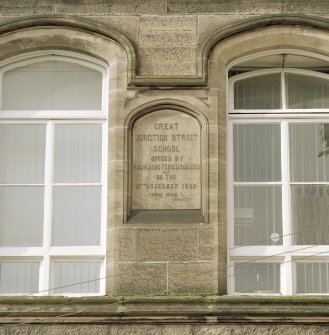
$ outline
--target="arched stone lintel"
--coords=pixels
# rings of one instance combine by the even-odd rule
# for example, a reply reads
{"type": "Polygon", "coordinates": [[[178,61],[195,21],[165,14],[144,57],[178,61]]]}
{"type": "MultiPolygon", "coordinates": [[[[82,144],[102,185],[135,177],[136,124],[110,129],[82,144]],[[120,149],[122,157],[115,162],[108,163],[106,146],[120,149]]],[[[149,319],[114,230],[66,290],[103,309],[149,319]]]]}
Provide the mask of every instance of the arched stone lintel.
{"type": "Polygon", "coordinates": [[[329,19],[302,15],[272,15],[270,16],[263,16],[252,19],[236,24],[229,25],[205,39],[199,50],[199,71],[202,77],[207,81],[208,77],[208,60],[213,49],[219,43],[230,37],[243,33],[249,32],[257,29],[276,26],[284,26],[299,27],[312,28],[329,32],[329,19]]]}
{"type": "Polygon", "coordinates": [[[183,112],[189,114],[198,120],[201,127],[208,125],[207,117],[197,108],[193,105],[181,100],[175,99],[156,99],[158,100],[145,103],[137,107],[130,112],[127,117],[125,121],[125,127],[129,129],[132,127],[134,122],[142,116],[151,112],[160,110],[165,109],[171,109],[183,112]]]}
{"type": "Polygon", "coordinates": [[[38,27],[64,27],[76,29],[97,34],[112,39],[122,46],[126,53],[128,61],[128,86],[138,86],[157,87],[161,86],[176,87],[203,87],[208,85],[208,61],[210,54],[215,46],[222,41],[228,38],[241,33],[270,26],[284,26],[305,27],[317,29],[325,31],[329,30],[329,19],[302,15],[280,15],[262,16],[246,20],[238,24],[232,24],[227,26],[207,37],[198,49],[197,64],[197,73],[195,76],[179,77],[161,77],[141,76],[139,75],[137,47],[127,37],[110,26],[98,23],[88,19],[69,16],[49,15],[21,18],[0,25],[0,35],[24,29],[38,27]]]}
{"type": "Polygon", "coordinates": [[[26,17],[9,22],[0,25],[0,36],[6,34],[20,31],[31,28],[51,27],[64,28],[68,28],[85,32],[91,34],[97,34],[107,38],[109,38],[117,42],[125,51],[128,62],[128,68],[130,73],[130,77],[134,79],[138,67],[137,62],[137,51],[136,47],[131,40],[126,37],[126,36],[115,29],[107,25],[101,24],[91,20],[71,16],[49,15],[44,15],[40,16],[26,17]]]}

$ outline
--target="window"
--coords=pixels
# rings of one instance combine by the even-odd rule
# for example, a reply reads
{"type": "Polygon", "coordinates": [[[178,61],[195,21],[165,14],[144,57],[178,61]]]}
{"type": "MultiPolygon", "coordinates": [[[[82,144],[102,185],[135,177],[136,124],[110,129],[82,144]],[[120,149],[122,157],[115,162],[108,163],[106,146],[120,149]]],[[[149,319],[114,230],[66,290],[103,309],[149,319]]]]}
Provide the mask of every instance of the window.
{"type": "Polygon", "coordinates": [[[107,69],[86,57],[82,60],[68,53],[61,55],[36,55],[2,67],[1,73],[0,146],[0,295],[28,294],[95,295],[104,293],[104,283],[100,278],[104,276],[105,247],[104,242],[106,179],[105,163],[106,155],[106,97],[107,69]]]}
{"type": "Polygon", "coordinates": [[[329,79],[327,61],[304,55],[277,54],[246,61],[232,67],[229,73],[229,144],[230,160],[229,229],[229,283],[230,293],[245,294],[329,294],[328,269],[329,265],[329,79]]]}

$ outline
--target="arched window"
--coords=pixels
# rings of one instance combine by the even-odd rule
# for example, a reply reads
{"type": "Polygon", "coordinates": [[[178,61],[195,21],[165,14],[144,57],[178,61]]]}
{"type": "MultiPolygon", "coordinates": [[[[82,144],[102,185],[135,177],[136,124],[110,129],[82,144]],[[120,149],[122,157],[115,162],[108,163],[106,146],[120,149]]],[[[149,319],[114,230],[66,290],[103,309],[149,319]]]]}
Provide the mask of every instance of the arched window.
{"type": "Polygon", "coordinates": [[[30,55],[14,62],[8,62],[1,67],[0,148],[0,294],[8,295],[34,293],[38,294],[95,295],[104,293],[104,283],[98,279],[104,275],[105,241],[104,235],[105,217],[105,191],[106,173],[105,169],[107,100],[106,95],[108,76],[106,67],[87,57],[81,57],[71,53],[53,54],[48,52],[30,55]]]}
{"type": "Polygon", "coordinates": [[[230,293],[263,294],[324,294],[329,293],[329,117],[329,64],[327,59],[312,54],[278,50],[276,54],[267,54],[237,62],[229,68],[229,146],[230,150],[229,185],[229,260],[232,271],[229,282],[230,293]]]}

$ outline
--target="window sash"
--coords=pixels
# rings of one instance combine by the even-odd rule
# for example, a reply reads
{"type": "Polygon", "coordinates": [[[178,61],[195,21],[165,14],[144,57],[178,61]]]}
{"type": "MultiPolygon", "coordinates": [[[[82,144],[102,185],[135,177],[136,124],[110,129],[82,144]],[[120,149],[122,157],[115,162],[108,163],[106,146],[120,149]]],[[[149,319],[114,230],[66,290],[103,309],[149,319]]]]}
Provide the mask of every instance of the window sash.
{"type": "Polygon", "coordinates": [[[328,262],[329,254],[328,245],[293,245],[291,221],[291,209],[290,204],[291,188],[295,185],[319,185],[328,186],[329,182],[302,182],[291,182],[289,163],[290,159],[289,152],[289,124],[304,123],[310,124],[317,123],[328,123],[329,120],[320,115],[316,118],[310,118],[307,114],[305,118],[288,117],[283,118],[278,115],[266,115],[266,119],[259,116],[245,118],[236,116],[230,116],[228,123],[228,141],[229,145],[228,158],[228,223],[228,288],[230,294],[235,294],[234,273],[234,267],[236,262],[266,262],[271,259],[276,258],[282,262],[281,267],[281,294],[287,295],[296,294],[296,285],[294,279],[296,269],[294,264],[298,258],[307,261],[313,257],[317,263],[320,257],[325,257],[328,262]],[[282,187],[282,222],[283,245],[266,246],[262,245],[252,245],[240,246],[234,245],[234,234],[233,215],[234,207],[233,200],[234,188],[238,186],[251,186],[255,185],[265,185],[282,187]],[[246,181],[240,182],[234,181],[233,171],[233,124],[264,123],[271,123],[275,122],[280,124],[281,130],[281,151],[282,173],[282,180],[278,182],[250,182],[246,181]]]}
{"type": "Polygon", "coordinates": [[[288,101],[287,92],[287,77],[289,74],[294,75],[298,75],[313,79],[319,78],[320,81],[329,80],[329,75],[327,74],[309,70],[289,68],[285,69],[279,68],[274,68],[272,69],[264,69],[252,71],[231,77],[228,82],[228,114],[278,114],[283,113],[287,114],[291,113],[296,114],[300,113],[303,114],[308,113],[312,114],[319,113],[327,113],[329,108],[322,104],[322,107],[317,107],[309,106],[305,109],[295,107],[290,109],[287,102],[288,101]],[[234,99],[235,83],[250,78],[250,79],[268,75],[273,75],[281,72],[281,104],[282,108],[264,109],[241,109],[235,108],[234,99]]]}
{"type": "MultiPolygon", "coordinates": [[[[40,247],[8,247],[6,246],[0,247],[0,261],[10,262],[13,259],[24,262],[28,262],[31,257],[37,257],[40,262],[40,267],[39,290],[44,291],[41,295],[47,295],[51,284],[49,274],[49,270],[53,261],[57,257],[61,257],[65,261],[71,261],[77,258],[81,261],[91,257],[101,262],[101,269],[99,276],[104,275],[105,241],[106,200],[106,175],[105,166],[107,150],[106,141],[107,127],[106,123],[100,120],[51,120],[45,121],[25,120],[0,120],[0,124],[14,125],[17,124],[40,124],[46,126],[47,129],[45,135],[46,139],[45,168],[45,181],[41,184],[0,184],[0,188],[4,186],[9,187],[42,187],[44,190],[44,206],[43,235],[40,247]],[[50,237],[50,226],[51,220],[53,187],[77,187],[81,188],[88,187],[99,188],[101,200],[100,217],[100,235],[99,244],[95,246],[51,246],[50,237]],[[77,182],[57,183],[53,182],[53,170],[52,170],[54,142],[54,126],[62,124],[91,124],[100,125],[102,134],[101,138],[102,142],[101,159],[101,173],[99,182],[77,182]]],[[[102,281],[99,292],[94,292],[90,295],[104,295],[105,285],[102,281]]],[[[71,295],[68,291],[64,295],[71,295]]],[[[73,293],[72,295],[80,295],[78,293],[73,293]]],[[[80,293],[84,295],[89,295],[82,292],[80,293]]]]}

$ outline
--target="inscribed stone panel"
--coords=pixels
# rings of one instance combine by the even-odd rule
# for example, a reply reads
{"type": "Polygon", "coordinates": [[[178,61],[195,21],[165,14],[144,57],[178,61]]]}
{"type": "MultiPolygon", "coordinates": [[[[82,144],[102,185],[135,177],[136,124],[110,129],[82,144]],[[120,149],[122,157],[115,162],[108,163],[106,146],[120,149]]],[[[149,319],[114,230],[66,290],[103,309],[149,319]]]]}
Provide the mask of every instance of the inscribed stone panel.
{"type": "Polygon", "coordinates": [[[201,168],[200,159],[201,155],[200,126],[197,120],[188,114],[172,110],[162,110],[147,114],[136,121],[133,126],[132,139],[133,156],[132,161],[132,209],[201,209],[201,168]]]}

